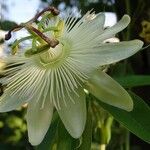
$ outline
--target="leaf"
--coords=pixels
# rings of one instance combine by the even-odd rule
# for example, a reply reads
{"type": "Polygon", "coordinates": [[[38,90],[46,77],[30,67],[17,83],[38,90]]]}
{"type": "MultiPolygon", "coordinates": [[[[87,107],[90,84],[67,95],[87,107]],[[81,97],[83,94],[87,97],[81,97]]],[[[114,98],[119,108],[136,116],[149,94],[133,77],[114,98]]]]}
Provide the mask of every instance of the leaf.
{"type": "Polygon", "coordinates": [[[127,60],[123,60],[125,61],[118,63],[114,65],[110,68],[111,70],[110,69],[110,74],[113,78],[117,77],[121,77],[127,75],[128,74],[129,75],[133,75],[134,73],[134,72],[130,63],[127,63],[127,60]]]}
{"type": "Polygon", "coordinates": [[[57,146],[57,150],[72,150],[72,143],[74,139],[72,138],[65,128],[62,122],[60,120],[58,127],[58,139],[57,146]]]}
{"type": "Polygon", "coordinates": [[[139,97],[135,94],[131,92],[130,93],[132,97],[134,102],[134,106],[133,111],[129,112],[128,112],[104,103],[98,100],[97,101],[101,106],[113,115],[116,120],[117,120],[122,124],[130,131],[137,136],[147,142],[150,143],[150,107],[139,97]]]}
{"type": "Polygon", "coordinates": [[[146,75],[127,75],[129,76],[118,77],[114,77],[115,80],[120,83],[123,87],[128,88],[140,86],[145,86],[150,85],[150,76],[146,75]]]}
{"type": "Polygon", "coordinates": [[[55,135],[57,130],[58,124],[58,114],[55,113],[53,116],[53,119],[49,129],[44,139],[41,144],[36,147],[35,146],[35,150],[50,150],[52,147],[55,135]]]}
{"type": "Polygon", "coordinates": [[[0,21],[0,29],[3,30],[7,31],[17,26],[18,25],[14,22],[7,20],[3,21],[0,21]]]}

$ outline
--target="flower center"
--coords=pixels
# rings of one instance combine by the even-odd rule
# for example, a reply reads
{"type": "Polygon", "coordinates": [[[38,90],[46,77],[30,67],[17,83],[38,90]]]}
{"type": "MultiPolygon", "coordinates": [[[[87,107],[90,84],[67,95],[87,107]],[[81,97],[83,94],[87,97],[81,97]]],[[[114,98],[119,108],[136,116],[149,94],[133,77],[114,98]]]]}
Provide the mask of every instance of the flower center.
{"type": "Polygon", "coordinates": [[[48,64],[54,62],[60,58],[62,56],[63,52],[63,46],[61,43],[59,44],[54,48],[51,48],[47,51],[41,54],[40,55],[40,61],[45,64],[48,64]]]}
{"type": "Polygon", "coordinates": [[[35,57],[33,57],[34,62],[40,66],[46,68],[56,68],[63,64],[63,63],[65,60],[69,55],[71,46],[71,42],[69,40],[65,39],[59,39],[60,42],[59,43],[55,48],[51,48],[51,47],[47,50],[43,52],[38,54],[39,55],[35,55],[35,57]]]}

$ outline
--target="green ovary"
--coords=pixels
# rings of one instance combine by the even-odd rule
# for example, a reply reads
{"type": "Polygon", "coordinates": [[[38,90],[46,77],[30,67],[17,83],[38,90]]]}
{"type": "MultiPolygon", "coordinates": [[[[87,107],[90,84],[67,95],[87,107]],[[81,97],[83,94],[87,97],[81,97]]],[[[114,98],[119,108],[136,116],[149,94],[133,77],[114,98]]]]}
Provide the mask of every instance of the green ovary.
{"type": "Polygon", "coordinates": [[[42,65],[45,69],[45,67],[48,68],[56,68],[63,64],[64,60],[69,56],[69,52],[70,52],[71,45],[70,41],[69,41],[65,39],[66,40],[58,40],[61,42],[54,48],[50,48],[46,51],[44,52],[39,54],[38,57],[35,57],[39,60],[35,61],[39,63],[40,61],[40,65],[42,65]]]}
{"type": "Polygon", "coordinates": [[[47,51],[41,54],[40,55],[40,59],[42,63],[47,64],[57,61],[62,55],[63,51],[63,45],[62,44],[58,44],[55,48],[51,48],[47,51]]]}

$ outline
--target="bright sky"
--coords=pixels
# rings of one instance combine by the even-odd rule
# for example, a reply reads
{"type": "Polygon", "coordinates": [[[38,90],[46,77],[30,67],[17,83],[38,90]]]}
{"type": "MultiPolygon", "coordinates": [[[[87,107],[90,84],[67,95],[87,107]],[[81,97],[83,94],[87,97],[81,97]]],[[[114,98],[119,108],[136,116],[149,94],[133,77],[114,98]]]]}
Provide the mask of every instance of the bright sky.
{"type": "MultiPolygon", "coordinates": [[[[5,14],[5,18],[16,22],[18,23],[25,22],[32,18],[36,13],[36,12],[40,5],[40,0],[3,0],[3,2],[7,4],[8,8],[8,12],[5,14]]],[[[116,22],[116,18],[115,14],[111,13],[106,13],[106,19],[105,26],[111,26],[115,24],[116,22]]]]}
{"type": "Polygon", "coordinates": [[[38,0],[3,0],[5,4],[6,3],[8,7],[8,13],[6,13],[6,18],[10,20],[12,20],[18,23],[25,22],[29,20],[29,19],[33,17],[39,7],[40,3],[40,1],[38,0]]]}

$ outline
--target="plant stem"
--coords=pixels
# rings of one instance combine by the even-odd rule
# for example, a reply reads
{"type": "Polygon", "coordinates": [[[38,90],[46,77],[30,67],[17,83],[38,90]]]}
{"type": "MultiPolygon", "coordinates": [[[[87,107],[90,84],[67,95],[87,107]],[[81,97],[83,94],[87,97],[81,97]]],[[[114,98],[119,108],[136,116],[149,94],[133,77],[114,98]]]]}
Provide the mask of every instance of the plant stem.
{"type": "Polygon", "coordinates": [[[127,129],[126,131],[125,144],[125,150],[130,150],[130,133],[127,129]]]}
{"type": "Polygon", "coordinates": [[[106,150],[106,144],[101,144],[100,146],[100,150],[106,150]]]}
{"type": "MultiPolygon", "coordinates": [[[[127,14],[130,15],[131,15],[131,11],[130,2],[129,0],[125,0],[126,10],[127,14]]],[[[127,29],[126,38],[126,40],[129,40],[130,38],[130,26],[131,28],[130,24],[127,29]]]]}

